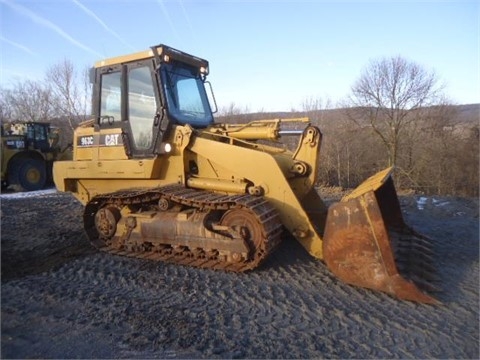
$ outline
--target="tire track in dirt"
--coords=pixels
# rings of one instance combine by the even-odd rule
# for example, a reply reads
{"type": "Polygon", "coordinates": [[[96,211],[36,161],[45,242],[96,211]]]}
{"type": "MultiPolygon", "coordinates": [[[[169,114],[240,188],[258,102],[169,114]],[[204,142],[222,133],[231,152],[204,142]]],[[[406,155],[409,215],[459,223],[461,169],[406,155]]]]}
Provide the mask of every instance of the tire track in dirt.
{"type": "MultiPolygon", "coordinates": [[[[260,269],[244,274],[235,274],[198,269],[126,258],[95,252],[74,255],[40,273],[31,271],[2,280],[2,356],[7,357],[72,357],[289,358],[415,358],[419,357],[478,358],[478,256],[472,255],[472,244],[475,228],[461,230],[453,246],[450,236],[455,229],[445,229],[445,222],[408,209],[427,234],[436,236],[437,259],[442,262],[439,271],[440,280],[448,285],[455,284],[453,291],[448,287],[440,295],[443,305],[430,306],[398,301],[386,295],[344,285],[332,276],[321,262],[313,259],[295,242],[287,240],[260,269]]],[[[60,207],[64,212],[45,215],[45,205],[9,200],[9,204],[2,203],[2,272],[4,238],[27,243],[6,246],[10,257],[14,258],[31,245],[35,245],[30,258],[41,256],[57,248],[69,245],[81,247],[85,242],[79,219],[73,219],[82,208],[64,194],[48,199],[49,205],[60,207]],[[20,219],[7,214],[7,209],[28,208],[32,216],[26,216],[21,220],[26,228],[33,228],[48,217],[55,223],[55,232],[43,230],[30,240],[15,235],[20,219]]],[[[16,234],[24,236],[28,231],[21,230],[16,234]]]]}

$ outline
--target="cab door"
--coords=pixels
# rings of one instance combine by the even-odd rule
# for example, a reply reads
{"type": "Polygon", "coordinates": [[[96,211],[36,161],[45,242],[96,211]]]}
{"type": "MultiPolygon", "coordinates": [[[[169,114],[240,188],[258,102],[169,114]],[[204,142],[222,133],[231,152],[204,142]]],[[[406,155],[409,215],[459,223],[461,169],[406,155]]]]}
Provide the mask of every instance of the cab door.
{"type": "Polygon", "coordinates": [[[131,148],[131,153],[133,157],[150,157],[155,155],[156,136],[158,129],[158,119],[160,111],[158,88],[152,60],[140,62],[129,64],[127,70],[127,83],[126,81],[127,92],[126,117],[129,124],[128,131],[128,137],[131,148]]]}
{"type": "Polygon", "coordinates": [[[120,159],[118,151],[122,151],[125,158],[147,158],[156,156],[155,149],[157,141],[158,120],[161,109],[157,83],[152,59],[142,61],[134,62],[97,69],[96,81],[98,94],[95,102],[99,104],[97,111],[97,126],[99,133],[94,136],[94,140],[98,145],[99,150],[98,159],[120,159]]]}

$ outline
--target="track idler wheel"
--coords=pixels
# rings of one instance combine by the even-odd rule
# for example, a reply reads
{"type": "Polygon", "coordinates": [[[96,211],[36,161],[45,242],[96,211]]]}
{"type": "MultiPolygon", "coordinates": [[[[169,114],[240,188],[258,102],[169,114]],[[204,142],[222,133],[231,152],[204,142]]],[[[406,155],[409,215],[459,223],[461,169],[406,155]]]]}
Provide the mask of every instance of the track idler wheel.
{"type": "MultiPolygon", "coordinates": [[[[230,228],[238,235],[237,238],[241,238],[246,244],[249,250],[249,259],[253,259],[255,255],[259,250],[265,239],[264,238],[263,228],[254,213],[246,209],[233,209],[226,212],[223,216],[220,222],[221,226],[225,226],[230,228]]],[[[236,263],[244,260],[239,253],[232,254],[232,258],[236,263]]]]}
{"type": "Polygon", "coordinates": [[[100,239],[107,240],[112,238],[116,232],[117,228],[117,224],[121,217],[120,212],[118,209],[112,206],[99,209],[95,215],[94,223],[100,239]]]}

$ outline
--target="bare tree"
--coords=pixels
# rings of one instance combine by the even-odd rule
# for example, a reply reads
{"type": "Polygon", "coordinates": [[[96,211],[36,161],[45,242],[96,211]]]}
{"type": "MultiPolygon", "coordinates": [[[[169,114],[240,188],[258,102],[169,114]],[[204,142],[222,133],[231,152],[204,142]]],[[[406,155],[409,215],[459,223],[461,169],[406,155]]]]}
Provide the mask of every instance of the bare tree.
{"type": "Polygon", "coordinates": [[[226,116],[224,117],[230,116],[246,114],[250,112],[249,106],[245,106],[243,109],[240,107],[234,102],[230,102],[227,106],[222,106],[219,110],[219,116],[226,116]]]}
{"type": "Polygon", "coordinates": [[[331,108],[331,100],[328,98],[324,99],[320,97],[310,96],[309,97],[305,97],[302,101],[301,106],[303,112],[308,112],[324,110],[331,108]]]}
{"type": "Polygon", "coordinates": [[[325,117],[325,110],[330,109],[331,107],[331,102],[329,98],[323,99],[319,97],[310,96],[303,99],[301,106],[302,111],[313,121],[320,125],[323,125],[325,117]]]}
{"type": "Polygon", "coordinates": [[[14,116],[13,114],[14,112],[13,107],[10,102],[9,100],[10,94],[9,95],[10,91],[3,88],[0,88],[0,122],[5,123],[3,122],[8,122],[12,120],[14,116]]]}
{"type": "Polygon", "coordinates": [[[364,126],[368,124],[374,132],[381,140],[387,151],[389,165],[396,165],[398,157],[400,143],[406,127],[417,119],[416,115],[422,114],[414,110],[435,104],[438,100],[441,94],[442,87],[439,83],[435,73],[426,70],[419,65],[398,56],[371,61],[352,88],[352,94],[350,98],[350,107],[356,108],[354,112],[349,112],[349,118],[358,124],[364,126]]]}
{"type": "Polygon", "coordinates": [[[230,123],[239,122],[246,122],[251,120],[250,111],[249,107],[245,106],[243,109],[233,102],[230,102],[227,106],[223,106],[219,109],[217,117],[220,118],[222,122],[230,123]]]}
{"type": "Polygon", "coordinates": [[[85,119],[88,111],[88,106],[90,94],[90,90],[86,82],[87,77],[86,72],[79,74],[71,61],[65,59],[61,62],[52,66],[47,70],[46,77],[46,82],[52,91],[53,99],[52,103],[56,110],[57,115],[66,118],[71,129],[73,129],[78,122],[85,119]]]}
{"type": "Polygon", "coordinates": [[[52,106],[52,94],[49,88],[45,87],[42,83],[29,80],[15,83],[11,89],[0,89],[0,112],[2,121],[46,121],[54,114],[54,110],[52,106]]]}

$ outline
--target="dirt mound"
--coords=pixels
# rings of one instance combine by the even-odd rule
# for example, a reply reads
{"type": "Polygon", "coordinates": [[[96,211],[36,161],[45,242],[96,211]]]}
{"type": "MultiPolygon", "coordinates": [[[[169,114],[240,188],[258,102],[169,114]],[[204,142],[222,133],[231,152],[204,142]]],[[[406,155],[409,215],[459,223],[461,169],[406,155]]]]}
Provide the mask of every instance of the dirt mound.
{"type": "Polygon", "coordinates": [[[430,306],[398,301],[386,295],[345,285],[333,277],[321,262],[313,259],[293,239],[286,239],[276,253],[258,270],[244,274],[233,274],[119,257],[97,252],[88,245],[81,223],[82,206],[67,195],[53,192],[26,198],[1,196],[2,228],[2,358],[319,358],[479,358],[478,290],[479,276],[478,201],[470,199],[432,198],[404,197],[400,199],[407,221],[434,240],[439,281],[443,291],[437,295],[442,305],[430,306]]]}

